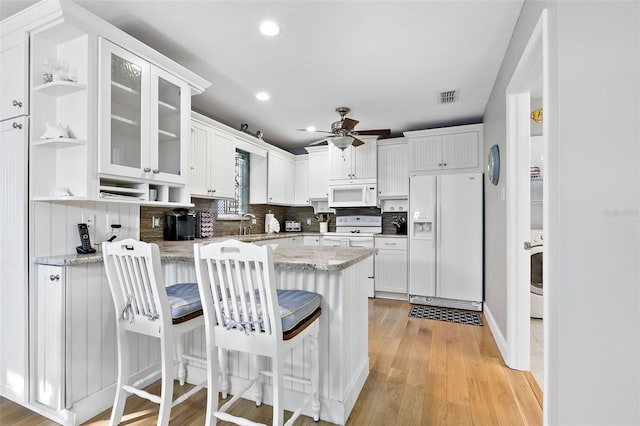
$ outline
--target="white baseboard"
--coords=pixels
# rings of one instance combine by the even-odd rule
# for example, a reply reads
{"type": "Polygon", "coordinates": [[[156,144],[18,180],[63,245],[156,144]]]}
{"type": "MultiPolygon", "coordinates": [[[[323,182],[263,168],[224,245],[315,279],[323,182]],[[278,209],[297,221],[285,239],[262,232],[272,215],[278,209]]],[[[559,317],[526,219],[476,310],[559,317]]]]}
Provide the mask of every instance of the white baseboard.
{"type": "Polygon", "coordinates": [[[509,359],[508,354],[507,343],[495,320],[487,303],[485,301],[484,306],[484,314],[491,332],[497,345],[499,350],[502,357],[505,362],[509,359]]]}

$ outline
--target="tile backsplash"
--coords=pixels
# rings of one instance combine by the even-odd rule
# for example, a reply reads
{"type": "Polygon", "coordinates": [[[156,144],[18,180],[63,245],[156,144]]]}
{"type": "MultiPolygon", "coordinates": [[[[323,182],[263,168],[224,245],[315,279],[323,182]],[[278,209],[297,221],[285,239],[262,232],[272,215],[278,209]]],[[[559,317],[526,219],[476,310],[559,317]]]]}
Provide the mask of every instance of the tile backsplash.
{"type": "MultiPolygon", "coordinates": [[[[265,215],[270,211],[280,223],[281,232],[285,232],[285,220],[300,221],[302,232],[319,232],[319,224],[312,206],[291,207],[260,204],[248,205],[248,211],[256,216],[256,224],[251,226],[250,233],[255,234],[264,233],[264,227],[265,215]]],[[[171,209],[163,207],[140,206],[140,238],[145,241],[163,240],[165,216],[171,209]],[[160,219],[160,226],[152,229],[152,215],[160,219]]],[[[237,235],[239,230],[239,220],[218,220],[215,213],[216,209],[215,200],[199,199],[192,199],[195,205],[193,210],[200,211],[213,211],[213,236],[237,235]]],[[[342,208],[336,209],[336,214],[329,213],[329,232],[335,232],[335,216],[356,215],[382,215],[379,208],[371,207],[369,208],[342,208]]],[[[407,218],[407,212],[401,213],[383,213],[383,234],[396,234],[396,229],[392,224],[393,218],[398,215],[407,218]]]]}

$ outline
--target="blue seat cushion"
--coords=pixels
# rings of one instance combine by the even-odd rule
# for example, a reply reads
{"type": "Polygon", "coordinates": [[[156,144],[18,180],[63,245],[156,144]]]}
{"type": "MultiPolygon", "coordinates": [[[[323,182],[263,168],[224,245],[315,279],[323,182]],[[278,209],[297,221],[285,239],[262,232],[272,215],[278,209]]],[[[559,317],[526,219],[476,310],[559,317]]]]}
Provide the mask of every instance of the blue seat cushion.
{"type": "Polygon", "coordinates": [[[316,319],[321,313],[320,309],[322,300],[322,296],[317,293],[301,290],[285,290],[277,289],[277,297],[280,310],[284,340],[288,340],[300,332],[316,319]]]}
{"type": "Polygon", "coordinates": [[[166,291],[171,311],[172,320],[174,324],[180,323],[199,316],[203,314],[201,302],[197,283],[180,283],[167,286],[166,291]]]}

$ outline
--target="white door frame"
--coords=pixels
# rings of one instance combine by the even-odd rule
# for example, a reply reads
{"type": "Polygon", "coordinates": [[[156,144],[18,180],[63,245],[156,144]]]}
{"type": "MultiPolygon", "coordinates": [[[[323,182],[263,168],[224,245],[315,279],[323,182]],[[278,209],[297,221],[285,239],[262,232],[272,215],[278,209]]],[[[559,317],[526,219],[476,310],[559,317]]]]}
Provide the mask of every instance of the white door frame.
{"type": "MultiPolygon", "coordinates": [[[[530,264],[529,251],[524,249],[524,243],[530,241],[530,131],[531,90],[542,75],[542,110],[547,113],[548,93],[548,54],[547,11],[543,10],[510,81],[506,91],[506,160],[507,168],[506,172],[507,200],[506,206],[507,300],[507,351],[505,362],[511,368],[522,370],[530,370],[530,291],[528,286],[521,284],[530,280],[530,264]]],[[[543,224],[548,223],[547,182],[543,181],[543,224]]],[[[547,143],[548,127],[546,119],[543,124],[544,154],[546,162],[548,150],[547,143]]],[[[547,298],[545,298],[543,314],[547,316],[547,298]]],[[[543,253],[543,264],[547,265],[546,253],[543,253]]],[[[543,282],[547,282],[546,271],[544,267],[543,282]]],[[[547,333],[547,322],[544,322],[545,340],[547,333]]]]}

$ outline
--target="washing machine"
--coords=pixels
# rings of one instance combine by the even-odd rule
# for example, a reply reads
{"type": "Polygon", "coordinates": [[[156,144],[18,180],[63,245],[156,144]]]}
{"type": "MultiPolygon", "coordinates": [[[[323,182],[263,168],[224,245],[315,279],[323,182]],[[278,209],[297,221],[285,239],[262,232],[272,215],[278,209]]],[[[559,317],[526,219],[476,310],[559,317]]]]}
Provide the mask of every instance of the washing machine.
{"type": "Polygon", "coordinates": [[[533,318],[543,318],[543,234],[542,230],[531,230],[531,240],[530,261],[531,269],[530,292],[531,301],[530,306],[530,316],[533,318]]]}

